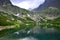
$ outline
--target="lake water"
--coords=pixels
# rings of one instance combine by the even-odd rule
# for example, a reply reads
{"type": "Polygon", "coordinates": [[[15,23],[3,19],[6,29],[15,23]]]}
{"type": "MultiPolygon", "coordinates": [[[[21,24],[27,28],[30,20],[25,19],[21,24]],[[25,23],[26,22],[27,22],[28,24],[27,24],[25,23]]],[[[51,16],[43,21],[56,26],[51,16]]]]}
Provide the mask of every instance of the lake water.
{"type": "MultiPolygon", "coordinates": [[[[60,40],[60,34],[48,34],[44,35],[40,35],[38,36],[36,35],[35,37],[31,36],[22,37],[22,39],[18,34],[18,38],[16,35],[13,37],[12,38],[8,36],[1,37],[0,40],[60,40]]],[[[10,36],[12,36],[11,34],[10,36]]]]}
{"type": "Polygon", "coordinates": [[[14,33],[10,33],[3,36],[0,36],[0,40],[60,40],[60,32],[55,32],[51,33],[50,31],[50,33],[46,33],[36,34],[33,33],[29,34],[25,33],[13,32],[14,33]]]}

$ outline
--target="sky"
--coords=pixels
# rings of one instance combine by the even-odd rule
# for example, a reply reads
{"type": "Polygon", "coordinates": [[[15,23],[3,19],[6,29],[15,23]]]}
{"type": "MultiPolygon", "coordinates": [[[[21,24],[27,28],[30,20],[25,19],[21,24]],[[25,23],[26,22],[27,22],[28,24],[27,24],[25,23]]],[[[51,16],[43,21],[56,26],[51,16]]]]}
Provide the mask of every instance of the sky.
{"type": "Polygon", "coordinates": [[[17,6],[21,8],[28,9],[26,10],[32,9],[30,10],[37,8],[38,7],[46,1],[44,0],[9,0],[13,3],[12,4],[17,6]]]}

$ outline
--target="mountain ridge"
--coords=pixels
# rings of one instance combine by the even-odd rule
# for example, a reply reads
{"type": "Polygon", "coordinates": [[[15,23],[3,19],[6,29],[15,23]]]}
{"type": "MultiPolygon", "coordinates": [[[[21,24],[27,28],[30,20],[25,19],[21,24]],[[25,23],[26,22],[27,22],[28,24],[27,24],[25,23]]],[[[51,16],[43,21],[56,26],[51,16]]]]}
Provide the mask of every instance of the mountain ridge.
{"type": "Polygon", "coordinates": [[[40,11],[38,10],[43,10],[49,7],[53,7],[60,8],[60,0],[45,0],[45,3],[42,4],[37,8],[33,10],[40,11]]]}

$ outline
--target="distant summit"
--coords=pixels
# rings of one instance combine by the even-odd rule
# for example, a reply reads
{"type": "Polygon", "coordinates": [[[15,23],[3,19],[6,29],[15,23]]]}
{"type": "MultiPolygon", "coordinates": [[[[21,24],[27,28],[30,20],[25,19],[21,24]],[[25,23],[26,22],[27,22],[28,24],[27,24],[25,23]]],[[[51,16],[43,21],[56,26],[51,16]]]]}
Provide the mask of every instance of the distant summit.
{"type": "Polygon", "coordinates": [[[43,10],[49,7],[55,7],[60,8],[60,0],[45,0],[45,3],[39,6],[39,7],[35,9],[33,9],[37,11],[38,10],[43,10]]]}

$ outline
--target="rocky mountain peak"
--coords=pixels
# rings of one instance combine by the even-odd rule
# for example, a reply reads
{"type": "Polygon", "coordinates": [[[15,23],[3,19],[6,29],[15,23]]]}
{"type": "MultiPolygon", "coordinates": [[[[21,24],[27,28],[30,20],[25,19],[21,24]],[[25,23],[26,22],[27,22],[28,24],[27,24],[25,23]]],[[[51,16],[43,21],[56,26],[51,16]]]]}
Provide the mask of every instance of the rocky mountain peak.
{"type": "Polygon", "coordinates": [[[10,0],[0,0],[0,5],[6,5],[11,4],[10,0]]]}
{"type": "Polygon", "coordinates": [[[38,7],[39,8],[33,9],[37,11],[38,10],[43,10],[49,7],[55,7],[60,8],[60,0],[45,0],[45,3],[44,3],[38,7]]]}

